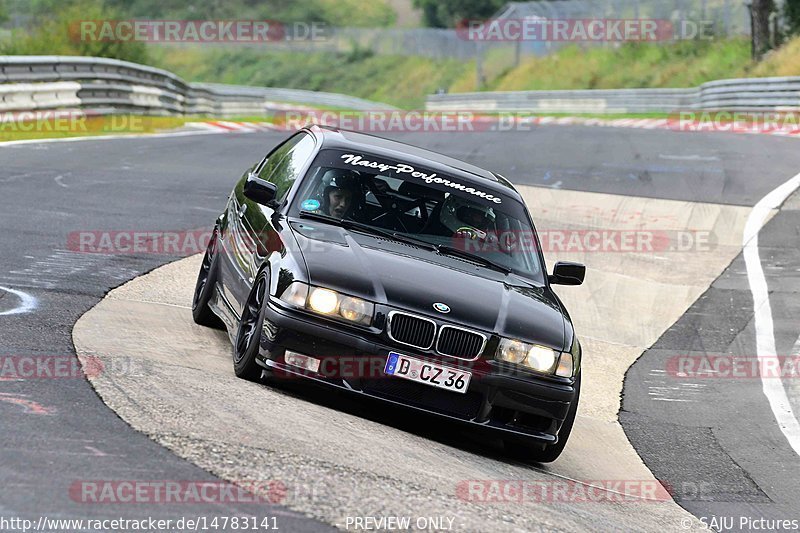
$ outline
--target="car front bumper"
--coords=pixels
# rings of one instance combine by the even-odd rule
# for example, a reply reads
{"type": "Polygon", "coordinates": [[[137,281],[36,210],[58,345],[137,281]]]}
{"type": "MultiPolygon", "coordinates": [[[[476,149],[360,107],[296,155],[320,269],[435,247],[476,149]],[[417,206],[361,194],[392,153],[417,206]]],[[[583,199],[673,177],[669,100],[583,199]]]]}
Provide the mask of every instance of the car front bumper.
{"type": "Polygon", "coordinates": [[[412,348],[394,344],[386,337],[339,324],[305,313],[280,307],[270,301],[265,310],[265,318],[257,362],[277,378],[304,378],[383,401],[415,409],[471,425],[476,428],[499,432],[502,437],[537,441],[543,444],[555,444],[558,440],[558,433],[571,405],[578,394],[576,380],[534,375],[498,361],[481,359],[470,361],[418,352],[412,348]],[[468,390],[463,394],[387,375],[382,371],[390,351],[472,373],[468,390]],[[316,371],[286,363],[287,350],[315,359],[321,363],[316,371]]]}

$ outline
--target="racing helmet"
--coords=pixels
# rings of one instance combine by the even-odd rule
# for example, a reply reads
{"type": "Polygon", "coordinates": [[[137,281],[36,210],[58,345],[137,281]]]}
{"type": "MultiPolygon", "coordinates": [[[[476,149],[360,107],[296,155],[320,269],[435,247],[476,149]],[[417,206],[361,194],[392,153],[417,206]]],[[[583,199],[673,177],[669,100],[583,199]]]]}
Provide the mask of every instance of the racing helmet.
{"type": "Polygon", "coordinates": [[[495,214],[491,207],[481,205],[467,200],[451,193],[444,201],[440,215],[440,222],[455,234],[460,228],[468,227],[483,230],[488,230],[492,228],[496,218],[495,214]]]}
{"type": "Polygon", "coordinates": [[[353,200],[350,210],[360,201],[361,192],[361,185],[359,175],[353,171],[342,169],[334,168],[326,171],[321,178],[323,189],[320,201],[322,210],[326,213],[329,211],[330,203],[329,193],[335,189],[344,189],[352,192],[353,200]]]}

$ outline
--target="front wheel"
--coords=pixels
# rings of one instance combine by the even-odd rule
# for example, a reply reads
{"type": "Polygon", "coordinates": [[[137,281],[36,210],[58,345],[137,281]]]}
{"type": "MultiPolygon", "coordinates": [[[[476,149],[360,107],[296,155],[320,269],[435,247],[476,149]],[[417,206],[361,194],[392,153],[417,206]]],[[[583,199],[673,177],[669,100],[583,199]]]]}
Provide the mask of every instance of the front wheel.
{"type": "Polygon", "coordinates": [[[222,321],[214,314],[209,305],[214,294],[215,288],[217,281],[219,257],[217,248],[218,244],[218,233],[215,228],[203,258],[196,283],[192,304],[192,313],[194,322],[200,325],[220,329],[224,327],[222,321]]]}
{"type": "Polygon", "coordinates": [[[558,435],[558,443],[551,445],[532,445],[513,440],[505,440],[503,444],[506,452],[510,455],[521,460],[530,461],[541,463],[549,463],[555,461],[561,454],[568,441],[576,416],[580,393],[580,377],[576,382],[577,393],[569,409],[558,435]]]}
{"type": "Polygon", "coordinates": [[[235,373],[238,377],[252,381],[259,381],[262,371],[261,367],[255,362],[258,354],[267,296],[268,278],[263,271],[257,278],[249,295],[240,320],[233,352],[233,364],[235,373]]]}

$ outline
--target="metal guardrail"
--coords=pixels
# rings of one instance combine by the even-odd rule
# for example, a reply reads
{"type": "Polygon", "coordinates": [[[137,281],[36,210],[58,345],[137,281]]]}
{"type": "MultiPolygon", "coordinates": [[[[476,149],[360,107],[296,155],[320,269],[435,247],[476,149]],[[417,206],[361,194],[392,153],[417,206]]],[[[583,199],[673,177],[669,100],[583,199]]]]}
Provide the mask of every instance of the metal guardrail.
{"type": "Polygon", "coordinates": [[[775,77],[770,78],[732,79],[708,82],[695,89],[645,89],[546,91],[486,92],[429,95],[426,102],[426,109],[432,111],[451,111],[581,113],[613,114],[618,113],[667,113],[683,110],[777,111],[800,110],[800,77],[775,77]]]}
{"type": "MultiPolygon", "coordinates": [[[[325,107],[359,110],[389,110],[391,106],[341,94],[313,91],[186,82],[171,72],[130,62],[102,58],[62,56],[0,56],[0,112],[54,109],[102,109],[106,112],[123,112],[228,116],[241,115],[268,115],[276,109],[285,109],[280,103],[289,103],[300,106],[325,107]]],[[[555,113],[625,113],[670,112],[684,110],[778,111],[800,109],[800,77],[776,77],[770,78],[732,79],[709,82],[695,89],[648,89],[488,92],[430,95],[425,107],[431,111],[524,112],[555,113]]]]}
{"type": "Polygon", "coordinates": [[[629,89],[621,90],[529,91],[505,92],[461,93],[428,96],[425,108],[432,111],[455,111],[508,112],[591,113],[641,113],[685,108],[693,102],[697,91],[693,89],[629,89]]]}
{"type": "Polygon", "coordinates": [[[72,82],[53,82],[36,84],[28,83],[10,84],[6,85],[0,84],[0,111],[51,109],[55,103],[57,107],[73,107],[81,105],[81,101],[77,94],[81,87],[80,83],[72,82]]]}
{"type": "Polygon", "coordinates": [[[771,78],[740,79],[720,80],[707,83],[702,86],[697,108],[703,109],[758,110],[771,111],[794,110],[800,108],[800,77],[775,77],[771,78]]]}
{"type": "Polygon", "coordinates": [[[0,111],[24,111],[44,109],[102,109],[106,112],[131,112],[172,115],[176,114],[228,116],[269,114],[277,102],[286,102],[315,107],[333,107],[359,110],[376,109],[387,109],[391,106],[336,93],[216,84],[187,83],[172,72],[130,62],[104,58],[63,56],[0,56],[0,111]]]}
{"type": "Polygon", "coordinates": [[[221,84],[211,84],[195,83],[190,87],[194,90],[205,90],[223,99],[227,97],[237,98],[246,95],[272,102],[286,102],[304,105],[310,105],[359,110],[381,110],[394,109],[392,106],[355,97],[336,93],[295,89],[246,87],[221,84]]]}

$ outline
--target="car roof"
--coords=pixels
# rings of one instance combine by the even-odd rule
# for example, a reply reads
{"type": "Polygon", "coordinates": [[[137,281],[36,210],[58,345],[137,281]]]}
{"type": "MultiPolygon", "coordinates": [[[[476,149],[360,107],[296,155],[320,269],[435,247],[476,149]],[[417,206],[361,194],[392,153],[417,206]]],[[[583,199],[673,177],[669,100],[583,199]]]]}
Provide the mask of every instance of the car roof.
{"type": "Polygon", "coordinates": [[[314,125],[306,129],[322,139],[322,148],[355,150],[380,156],[400,159],[404,162],[413,163],[452,177],[458,177],[477,184],[486,189],[523,201],[518,192],[508,180],[497,174],[463,161],[438,153],[401,142],[363,133],[328,126],[314,125]]]}

